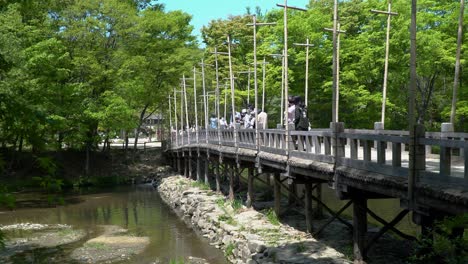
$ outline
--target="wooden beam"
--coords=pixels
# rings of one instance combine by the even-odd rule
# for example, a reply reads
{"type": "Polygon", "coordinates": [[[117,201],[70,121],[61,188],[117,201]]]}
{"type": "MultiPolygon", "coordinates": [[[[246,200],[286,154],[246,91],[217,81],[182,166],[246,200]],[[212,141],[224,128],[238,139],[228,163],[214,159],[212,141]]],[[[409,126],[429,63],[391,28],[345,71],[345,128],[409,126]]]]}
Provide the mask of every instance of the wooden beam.
{"type": "Polygon", "coordinates": [[[359,196],[352,199],[353,203],[353,246],[354,264],[366,264],[366,251],[365,253],[366,246],[367,224],[367,199],[361,196],[359,196]]]}
{"type": "Polygon", "coordinates": [[[352,204],[352,200],[351,200],[341,208],[337,213],[333,213],[331,218],[327,220],[327,222],[314,233],[314,236],[318,236],[326,227],[336,219],[339,219],[339,215],[345,210],[352,204]]]}
{"type": "MultiPolygon", "coordinates": [[[[402,220],[404,216],[405,216],[408,214],[409,210],[405,209],[406,210],[402,210],[391,222],[387,224],[374,236],[370,239],[367,245],[364,250],[365,253],[367,253],[370,249],[382,235],[391,229],[395,229],[394,226],[396,224],[402,220]]],[[[415,240],[414,236],[413,239],[415,240]]]]}
{"type": "Polygon", "coordinates": [[[278,217],[280,216],[281,204],[281,189],[280,174],[278,173],[274,173],[274,208],[275,212],[278,217]]]}
{"type": "Polygon", "coordinates": [[[253,189],[254,173],[254,168],[250,167],[248,169],[248,177],[247,182],[248,187],[247,196],[247,201],[246,203],[247,207],[252,207],[252,206],[254,199],[253,189]]]}
{"type": "Polygon", "coordinates": [[[305,211],[307,232],[312,234],[313,230],[313,225],[312,221],[313,217],[312,212],[312,185],[311,183],[307,183],[306,185],[305,183],[305,211]]]}
{"type": "MultiPolygon", "coordinates": [[[[405,239],[413,241],[417,239],[413,236],[405,234],[400,231],[394,227],[394,225],[390,226],[389,226],[390,230],[391,230],[401,237],[405,239]]],[[[379,222],[384,225],[384,227],[389,225],[390,224],[387,222],[369,209],[368,207],[367,209],[367,213],[372,217],[379,222]]],[[[408,214],[409,210],[406,209],[401,212],[407,211],[408,214]]]]}

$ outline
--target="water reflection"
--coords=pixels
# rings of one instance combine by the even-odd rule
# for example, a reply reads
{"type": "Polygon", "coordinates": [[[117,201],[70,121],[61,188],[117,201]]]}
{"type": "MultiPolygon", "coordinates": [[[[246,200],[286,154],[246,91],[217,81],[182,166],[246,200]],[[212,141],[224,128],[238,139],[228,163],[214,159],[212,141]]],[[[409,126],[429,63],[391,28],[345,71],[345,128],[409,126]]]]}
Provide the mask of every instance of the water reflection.
{"type": "MultiPolygon", "coordinates": [[[[56,208],[38,209],[22,209],[10,212],[1,212],[0,217],[0,224],[10,224],[24,222],[30,222],[46,224],[69,224],[90,231],[97,231],[97,225],[117,225],[127,229],[131,234],[150,237],[150,244],[143,254],[132,260],[128,263],[150,263],[159,259],[165,264],[171,259],[176,259],[193,256],[207,259],[211,264],[222,264],[227,263],[220,250],[208,245],[207,241],[202,239],[184,224],[161,200],[158,194],[149,186],[138,186],[130,188],[121,188],[102,193],[79,195],[83,202],[56,208]]],[[[80,246],[82,242],[75,246],[80,246]]]]}

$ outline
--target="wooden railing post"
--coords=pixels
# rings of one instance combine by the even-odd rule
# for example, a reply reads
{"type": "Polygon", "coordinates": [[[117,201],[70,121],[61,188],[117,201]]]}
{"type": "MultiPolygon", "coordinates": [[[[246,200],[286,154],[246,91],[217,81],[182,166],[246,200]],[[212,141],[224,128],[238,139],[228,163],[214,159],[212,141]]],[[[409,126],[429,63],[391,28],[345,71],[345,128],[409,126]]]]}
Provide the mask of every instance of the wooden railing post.
{"type": "MultiPolygon", "coordinates": [[[[376,142],[377,154],[377,163],[380,164],[385,164],[386,160],[386,148],[387,142],[385,141],[379,140],[376,142]]],[[[375,123],[374,124],[374,130],[380,133],[383,131],[384,127],[382,122],[377,122],[375,123]]]]}
{"type": "MultiPolygon", "coordinates": [[[[451,165],[452,153],[451,148],[441,146],[440,151],[440,175],[443,176],[450,176],[451,172],[451,165]]],[[[441,130],[441,139],[446,139],[448,138],[446,134],[454,132],[454,129],[453,124],[449,123],[442,123],[441,130]]]]}
{"type": "Polygon", "coordinates": [[[344,132],[344,123],[342,122],[331,122],[330,125],[331,130],[332,134],[331,138],[334,158],[334,165],[335,169],[333,186],[335,190],[339,191],[338,190],[337,185],[338,187],[339,181],[338,174],[336,173],[336,169],[339,164],[340,157],[341,158],[345,156],[345,145],[344,142],[346,141],[339,138],[339,134],[344,132]]]}

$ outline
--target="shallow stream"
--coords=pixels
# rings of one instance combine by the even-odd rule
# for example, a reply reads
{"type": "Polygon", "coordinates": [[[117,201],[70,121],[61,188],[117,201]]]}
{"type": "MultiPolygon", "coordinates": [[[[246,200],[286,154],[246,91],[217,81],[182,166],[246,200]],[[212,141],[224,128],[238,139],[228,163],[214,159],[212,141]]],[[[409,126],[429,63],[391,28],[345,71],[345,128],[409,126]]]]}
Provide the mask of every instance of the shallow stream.
{"type": "Polygon", "coordinates": [[[70,245],[44,250],[31,250],[14,258],[14,263],[74,263],[68,256],[75,248],[79,247],[88,239],[99,235],[100,225],[115,225],[128,230],[130,234],[149,237],[151,243],[146,248],[143,253],[128,260],[118,263],[167,263],[186,258],[190,256],[206,259],[210,264],[223,264],[227,263],[221,251],[209,245],[207,241],[201,238],[182,222],[160,198],[157,192],[150,186],[136,186],[130,187],[113,189],[106,192],[100,192],[92,194],[85,194],[76,196],[83,201],[73,204],[51,208],[20,209],[13,211],[0,211],[0,225],[7,225],[19,223],[64,224],[72,225],[73,227],[85,230],[88,234],[86,238],[70,245]]]}

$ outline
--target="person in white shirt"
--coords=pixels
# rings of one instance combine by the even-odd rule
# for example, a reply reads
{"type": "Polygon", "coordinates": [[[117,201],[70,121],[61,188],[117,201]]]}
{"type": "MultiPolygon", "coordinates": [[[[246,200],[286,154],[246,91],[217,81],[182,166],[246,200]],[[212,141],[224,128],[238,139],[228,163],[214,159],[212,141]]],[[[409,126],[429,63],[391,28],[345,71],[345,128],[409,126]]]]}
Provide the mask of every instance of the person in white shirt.
{"type": "Polygon", "coordinates": [[[267,113],[264,111],[260,111],[260,113],[258,115],[258,120],[257,125],[258,123],[258,129],[267,129],[268,125],[267,117],[267,113]]]}
{"type": "Polygon", "coordinates": [[[292,96],[291,95],[288,99],[288,120],[288,124],[294,124],[295,114],[295,110],[296,106],[294,102],[294,97],[292,96]]]}

